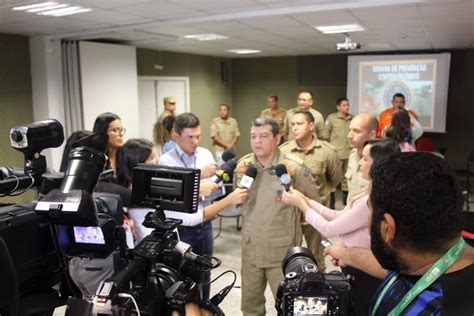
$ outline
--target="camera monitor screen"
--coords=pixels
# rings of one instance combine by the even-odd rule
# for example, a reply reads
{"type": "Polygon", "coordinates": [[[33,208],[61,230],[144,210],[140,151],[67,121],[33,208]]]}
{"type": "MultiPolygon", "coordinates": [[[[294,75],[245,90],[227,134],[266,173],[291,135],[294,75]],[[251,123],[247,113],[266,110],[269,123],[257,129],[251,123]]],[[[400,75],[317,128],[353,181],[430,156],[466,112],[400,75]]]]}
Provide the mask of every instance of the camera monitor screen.
{"type": "Polygon", "coordinates": [[[159,165],[141,164],[134,168],[132,196],[132,204],[142,207],[160,208],[166,210],[189,213],[193,213],[197,212],[199,194],[200,174],[200,169],[175,167],[159,165]]]}
{"type": "Polygon", "coordinates": [[[293,315],[327,315],[328,309],[328,296],[306,297],[300,296],[294,298],[293,311],[293,315]]]}
{"type": "Polygon", "coordinates": [[[74,226],[74,238],[76,243],[88,244],[92,244],[105,245],[105,239],[102,231],[100,227],[92,226],[86,227],[82,227],[74,226]]]}

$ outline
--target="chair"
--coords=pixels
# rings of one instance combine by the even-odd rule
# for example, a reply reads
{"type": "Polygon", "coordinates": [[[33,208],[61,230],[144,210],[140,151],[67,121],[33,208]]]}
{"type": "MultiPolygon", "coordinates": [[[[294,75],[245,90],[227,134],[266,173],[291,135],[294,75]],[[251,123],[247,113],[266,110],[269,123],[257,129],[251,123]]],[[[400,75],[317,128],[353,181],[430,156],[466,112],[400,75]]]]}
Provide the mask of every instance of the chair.
{"type": "Polygon", "coordinates": [[[466,167],[465,169],[461,169],[455,170],[456,174],[457,177],[462,179],[464,182],[464,189],[463,193],[465,197],[466,209],[467,210],[471,209],[470,208],[470,195],[472,194],[471,190],[471,186],[470,184],[471,178],[474,178],[474,148],[470,153],[467,159],[466,167]]]}
{"type": "Polygon", "coordinates": [[[222,222],[223,218],[236,218],[236,229],[239,230],[241,229],[240,222],[240,217],[242,216],[242,212],[241,208],[235,205],[230,205],[232,206],[229,206],[223,210],[218,214],[219,220],[219,228],[218,232],[214,238],[215,239],[219,237],[222,231],[222,222]]]}
{"type": "Polygon", "coordinates": [[[426,137],[420,137],[416,142],[416,150],[419,151],[435,152],[435,148],[433,143],[431,139],[426,137]]]}

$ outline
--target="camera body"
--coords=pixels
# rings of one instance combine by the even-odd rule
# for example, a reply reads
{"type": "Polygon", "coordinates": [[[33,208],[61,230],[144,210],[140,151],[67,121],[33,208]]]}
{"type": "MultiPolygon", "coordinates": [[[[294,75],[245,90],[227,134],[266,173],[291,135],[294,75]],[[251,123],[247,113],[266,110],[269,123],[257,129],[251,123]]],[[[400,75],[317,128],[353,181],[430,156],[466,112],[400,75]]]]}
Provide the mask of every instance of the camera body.
{"type": "Polygon", "coordinates": [[[338,272],[328,273],[321,273],[312,254],[307,248],[299,247],[294,247],[289,249],[287,255],[282,263],[285,278],[280,284],[277,295],[275,306],[279,315],[350,315],[351,299],[351,286],[342,273],[338,272]]]}

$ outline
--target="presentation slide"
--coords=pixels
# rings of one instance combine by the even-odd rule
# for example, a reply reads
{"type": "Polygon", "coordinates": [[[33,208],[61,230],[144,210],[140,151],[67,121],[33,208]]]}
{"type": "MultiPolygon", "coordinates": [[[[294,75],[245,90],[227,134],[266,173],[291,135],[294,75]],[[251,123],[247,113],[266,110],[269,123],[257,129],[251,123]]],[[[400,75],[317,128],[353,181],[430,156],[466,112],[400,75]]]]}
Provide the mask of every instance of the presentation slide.
{"type": "Polygon", "coordinates": [[[369,112],[377,116],[384,110],[391,106],[391,101],[394,94],[401,93],[405,96],[406,102],[405,107],[412,110],[417,114],[418,119],[426,132],[445,132],[450,56],[449,52],[441,54],[405,55],[348,56],[348,97],[351,102],[351,113],[369,112]]]}

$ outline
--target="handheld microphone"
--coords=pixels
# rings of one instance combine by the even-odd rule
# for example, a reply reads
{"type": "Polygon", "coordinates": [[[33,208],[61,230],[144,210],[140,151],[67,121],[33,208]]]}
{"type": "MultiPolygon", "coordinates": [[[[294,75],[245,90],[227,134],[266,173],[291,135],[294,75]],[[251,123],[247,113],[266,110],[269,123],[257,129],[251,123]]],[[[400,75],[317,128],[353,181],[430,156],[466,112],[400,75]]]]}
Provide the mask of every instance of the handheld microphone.
{"type": "Polygon", "coordinates": [[[289,191],[291,184],[291,177],[288,175],[286,167],[284,164],[280,164],[275,167],[275,171],[280,183],[284,186],[286,191],[289,191]]]}
{"type": "Polygon", "coordinates": [[[237,164],[234,160],[229,160],[221,166],[221,168],[217,170],[215,174],[217,178],[216,177],[215,183],[218,183],[222,181],[227,182],[231,180],[233,176],[234,169],[236,168],[237,164]]]}
{"type": "Polygon", "coordinates": [[[255,166],[251,165],[247,170],[245,175],[242,178],[238,186],[240,188],[250,189],[251,186],[257,174],[257,170],[255,166]]]}
{"type": "Polygon", "coordinates": [[[227,149],[222,153],[221,158],[224,162],[227,162],[232,159],[235,158],[236,154],[234,149],[227,149]]]}

